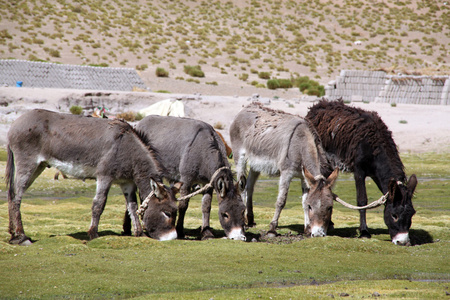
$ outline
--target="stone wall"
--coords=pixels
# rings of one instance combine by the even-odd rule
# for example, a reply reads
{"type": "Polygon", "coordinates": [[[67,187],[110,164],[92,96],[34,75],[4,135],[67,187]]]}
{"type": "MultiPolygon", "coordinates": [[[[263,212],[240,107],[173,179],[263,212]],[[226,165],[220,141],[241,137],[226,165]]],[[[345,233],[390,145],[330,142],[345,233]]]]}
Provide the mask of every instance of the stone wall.
{"type": "Polygon", "coordinates": [[[400,74],[396,75],[388,75],[382,71],[362,71],[342,70],[339,76],[334,80],[329,82],[325,89],[326,93],[325,97],[332,101],[341,98],[345,101],[361,101],[391,103],[426,104],[437,105],[450,105],[450,76],[422,76],[404,75],[400,74]]]}
{"type": "Polygon", "coordinates": [[[19,60],[0,60],[0,86],[16,86],[17,82],[22,82],[22,86],[27,87],[54,88],[79,89],[105,90],[126,91],[132,91],[135,87],[143,89],[147,87],[137,73],[135,69],[127,68],[120,68],[98,67],[60,64],[19,60]]]}

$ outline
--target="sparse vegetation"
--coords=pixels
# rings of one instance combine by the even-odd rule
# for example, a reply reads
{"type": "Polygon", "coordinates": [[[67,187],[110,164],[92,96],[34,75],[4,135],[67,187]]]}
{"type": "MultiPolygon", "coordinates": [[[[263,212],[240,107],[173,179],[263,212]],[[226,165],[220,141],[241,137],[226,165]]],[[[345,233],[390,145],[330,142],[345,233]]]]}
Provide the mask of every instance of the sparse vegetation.
{"type": "Polygon", "coordinates": [[[127,111],[129,112],[118,113],[116,116],[117,118],[122,119],[128,122],[134,122],[136,119],[136,113],[135,113],[131,111],[127,111]]]}
{"type": "Polygon", "coordinates": [[[205,75],[200,66],[199,65],[195,66],[184,65],[184,72],[189,75],[193,77],[205,77],[205,75]]]}
{"type": "Polygon", "coordinates": [[[169,77],[169,72],[163,68],[159,67],[157,68],[156,69],[156,76],[159,77],[169,77]]]}
{"type": "MultiPolygon", "coordinates": [[[[286,0],[275,3],[259,1],[239,2],[235,0],[207,5],[200,1],[174,3],[170,1],[158,0],[138,9],[134,1],[124,1],[108,2],[102,7],[95,1],[72,4],[62,1],[50,0],[43,3],[28,2],[15,5],[15,1],[7,1],[0,5],[1,22],[8,28],[0,30],[0,57],[20,59],[39,58],[54,62],[78,64],[105,63],[113,67],[133,67],[140,71],[148,71],[148,65],[168,65],[174,78],[181,76],[184,69],[176,66],[190,64],[215,67],[215,71],[238,78],[243,81],[252,80],[245,73],[254,74],[267,85],[266,80],[291,76],[295,74],[306,74],[312,78],[325,82],[339,75],[340,69],[360,69],[387,68],[394,65],[403,66],[411,70],[431,69],[442,74],[450,74],[448,62],[450,38],[449,9],[444,3],[425,4],[418,1],[399,1],[389,0],[381,4],[361,1],[338,4],[331,2],[302,2],[286,0]],[[162,15],[170,15],[172,19],[162,22],[162,15]]],[[[191,77],[204,77],[200,71],[191,77]]],[[[304,89],[311,93],[317,93],[317,89],[304,89]]]]}
{"type": "Polygon", "coordinates": [[[224,124],[220,122],[216,122],[213,127],[218,130],[222,130],[226,127],[225,126],[224,124]]]}
{"type": "Polygon", "coordinates": [[[71,106],[69,109],[70,113],[76,115],[81,115],[83,111],[83,108],[80,106],[71,106]]]}

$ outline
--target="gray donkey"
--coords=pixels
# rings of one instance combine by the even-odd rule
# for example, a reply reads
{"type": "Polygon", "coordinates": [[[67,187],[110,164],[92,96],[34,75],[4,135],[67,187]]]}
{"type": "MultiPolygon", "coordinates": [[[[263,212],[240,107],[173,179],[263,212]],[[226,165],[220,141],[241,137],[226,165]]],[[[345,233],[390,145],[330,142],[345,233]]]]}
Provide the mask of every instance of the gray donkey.
{"type": "Polygon", "coordinates": [[[130,125],[125,122],[63,114],[37,109],[24,114],[13,123],[8,133],[8,159],[6,173],[8,192],[10,243],[25,245],[31,244],[30,239],[25,235],[20,212],[20,205],[24,192],[47,167],[54,166],[66,174],[82,179],[90,178],[97,180],[97,190],[93,200],[91,224],[88,233],[91,239],[98,237],[98,228],[99,220],[105,206],[108,192],[113,183],[119,184],[126,199],[128,212],[132,219],[136,237],[144,234],[136,212],[137,208],[136,185],[142,198],[147,197],[153,190],[154,194],[150,199],[149,207],[146,212],[144,225],[151,238],[162,240],[173,239],[177,237],[175,229],[176,207],[175,197],[176,189],[170,189],[159,183],[161,170],[155,154],[137,134],[130,125]]]}
{"type": "MultiPolygon", "coordinates": [[[[145,133],[149,137],[151,145],[157,151],[164,169],[163,176],[171,181],[179,181],[183,183],[180,192],[181,196],[187,195],[193,185],[209,183],[214,173],[222,168],[217,175],[212,184],[213,188],[209,189],[203,194],[202,203],[203,222],[202,229],[202,238],[209,238],[213,237],[209,224],[212,194],[215,189],[219,204],[219,220],[228,238],[240,240],[245,240],[244,227],[245,223],[244,216],[245,208],[240,193],[240,187],[245,186],[245,176],[235,185],[233,181],[233,175],[230,168],[224,143],[215,130],[207,123],[197,120],[187,118],[169,117],[150,115],[139,122],[136,127],[137,131],[145,133]],[[166,136],[170,136],[170,141],[166,142],[166,136]]],[[[184,237],[183,225],[189,199],[179,201],[179,214],[176,228],[179,237],[184,237]]]]}
{"type": "Polygon", "coordinates": [[[338,168],[331,172],[318,136],[314,129],[307,120],[281,111],[272,110],[257,103],[253,103],[240,111],[232,123],[230,129],[230,137],[238,174],[240,176],[245,173],[247,164],[250,166],[244,196],[247,207],[247,221],[249,226],[254,226],[254,219],[252,197],[254,186],[258,177],[261,172],[271,175],[280,175],[279,184],[279,189],[274,216],[270,224],[269,235],[276,235],[276,230],[280,214],[285,205],[290,183],[294,177],[299,177],[302,181],[303,196],[302,201],[305,218],[305,233],[314,237],[326,235],[328,227],[331,223],[331,219],[333,204],[333,195],[331,189],[338,175],[338,168]]]}

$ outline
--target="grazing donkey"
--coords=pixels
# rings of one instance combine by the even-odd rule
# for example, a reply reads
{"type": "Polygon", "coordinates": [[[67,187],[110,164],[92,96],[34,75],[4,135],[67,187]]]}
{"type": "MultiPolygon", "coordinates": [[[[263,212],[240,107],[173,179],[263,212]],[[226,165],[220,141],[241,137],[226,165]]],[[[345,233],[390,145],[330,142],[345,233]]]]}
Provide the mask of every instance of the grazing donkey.
{"type": "MultiPolygon", "coordinates": [[[[245,178],[241,178],[240,182],[235,185],[233,181],[233,177],[228,160],[225,146],[218,134],[210,125],[202,121],[186,118],[150,115],[139,122],[136,127],[137,131],[145,133],[150,139],[153,148],[158,152],[163,169],[163,176],[170,181],[179,181],[183,182],[180,192],[181,196],[187,195],[193,185],[209,183],[214,173],[219,169],[223,168],[217,175],[212,185],[216,192],[219,204],[219,220],[228,238],[240,240],[245,240],[244,227],[245,223],[244,216],[245,208],[240,193],[239,187],[244,185],[245,178]],[[166,141],[166,136],[171,136],[170,141],[166,141]]],[[[202,203],[203,220],[202,225],[202,238],[213,238],[209,222],[213,189],[209,189],[203,194],[202,203]]],[[[179,238],[184,236],[183,224],[186,211],[188,207],[189,199],[179,201],[179,214],[176,226],[179,238]]]]}
{"type": "Polygon", "coordinates": [[[136,187],[138,187],[141,198],[145,198],[153,190],[155,196],[151,198],[145,224],[146,230],[152,238],[163,240],[177,238],[174,226],[176,215],[175,190],[171,190],[156,182],[159,178],[160,168],[153,151],[137,134],[130,125],[125,122],[57,113],[44,110],[36,109],[21,116],[13,123],[8,133],[8,159],[6,173],[6,179],[8,187],[9,221],[10,243],[27,245],[31,243],[29,238],[25,235],[21,219],[20,206],[23,194],[26,190],[43,171],[47,167],[53,166],[65,173],[80,179],[93,178],[97,179],[97,188],[92,207],[92,219],[88,234],[91,239],[98,237],[98,226],[100,217],[105,207],[108,191],[113,183],[119,183],[127,202],[127,208],[133,222],[135,236],[143,236],[143,230],[136,213],[137,208],[136,187]]]}
{"type": "Polygon", "coordinates": [[[305,218],[305,233],[314,237],[326,235],[331,219],[333,204],[333,195],[331,189],[338,175],[338,169],[331,171],[328,166],[324,152],[316,132],[309,122],[302,118],[279,111],[272,110],[264,107],[258,103],[252,103],[237,114],[230,128],[230,135],[238,176],[244,175],[248,163],[249,169],[244,198],[247,206],[247,221],[249,226],[254,225],[254,220],[252,198],[255,182],[261,172],[271,175],[280,175],[278,196],[276,203],[276,209],[273,219],[270,224],[269,235],[276,235],[276,230],[280,214],[285,205],[289,187],[291,180],[295,177],[301,178],[303,193],[302,202],[305,218]],[[330,174],[328,178],[322,176],[330,174]]]}
{"type": "MultiPolygon", "coordinates": [[[[342,100],[329,102],[323,99],[310,108],[306,118],[310,120],[315,127],[321,138],[324,148],[331,163],[342,170],[354,173],[358,206],[363,206],[367,204],[367,198],[365,180],[367,176],[371,177],[383,194],[389,193],[384,211],[384,220],[388,228],[393,243],[401,245],[409,244],[409,230],[412,218],[415,213],[412,202],[412,198],[417,184],[417,177],[413,174],[408,181],[395,143],[391,133],[376,112],[371,112],[345,105],[342,100]]],[[[360,210],[360,237],[371,237],[366,222],[366,210],[360,210]]]]}

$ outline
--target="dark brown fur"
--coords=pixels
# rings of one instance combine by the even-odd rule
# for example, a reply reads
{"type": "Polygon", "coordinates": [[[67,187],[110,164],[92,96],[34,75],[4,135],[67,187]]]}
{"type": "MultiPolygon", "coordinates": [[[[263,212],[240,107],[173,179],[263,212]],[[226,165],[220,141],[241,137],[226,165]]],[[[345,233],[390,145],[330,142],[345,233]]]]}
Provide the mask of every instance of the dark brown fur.
{"type": "MultiPolygon", "coordinates": [[[[363,206],[367,204],[367,197],[365,185],[365,177],[371,177],[384,195],[390,190],[396,192],[389,195],[385,208],[384,217],[394,243],[405,244],[409,242],[408,232],[411,225],[411,219],[415,212],[411,201],[417,182],[417,177],[413,174],[408,181],[396,145],[388,128],[377,113],[345,105],[342,100],[330,102],[324,99],[311,107],[306,117],[312,122],[320,136],[323,146],[332,165],[339,167],[342,171],[354,172],[358,206],[363,206]]],[[[365,210],[360,210],[360,236],[365,237],[371,237],[366,222],[366,215],[365,210]]]]}

